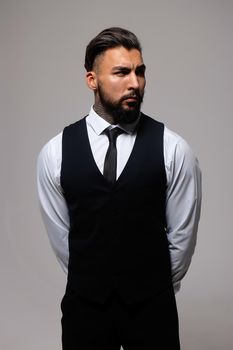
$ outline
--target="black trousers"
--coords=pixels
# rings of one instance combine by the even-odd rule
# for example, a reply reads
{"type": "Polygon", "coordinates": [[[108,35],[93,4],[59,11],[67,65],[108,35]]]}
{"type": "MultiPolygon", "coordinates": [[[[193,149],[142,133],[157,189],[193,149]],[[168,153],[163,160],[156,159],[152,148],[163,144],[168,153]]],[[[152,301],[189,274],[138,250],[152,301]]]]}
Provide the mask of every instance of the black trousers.
{"type": "Polygon", "coordinates": [[[173,288],[168,289],[162,293],[132,305],[126,305],[117,294],[112,294],[107,301],[103,304],[91,301],[79,296],[73,291],[67,288],[65,295],[62,300],[61,307],[63,315],[62,318],[62,340],[63,350],[120,350],[121,345],[126,350],[180,350],[179,339],[178,320],[176,304],[173,288]]]}

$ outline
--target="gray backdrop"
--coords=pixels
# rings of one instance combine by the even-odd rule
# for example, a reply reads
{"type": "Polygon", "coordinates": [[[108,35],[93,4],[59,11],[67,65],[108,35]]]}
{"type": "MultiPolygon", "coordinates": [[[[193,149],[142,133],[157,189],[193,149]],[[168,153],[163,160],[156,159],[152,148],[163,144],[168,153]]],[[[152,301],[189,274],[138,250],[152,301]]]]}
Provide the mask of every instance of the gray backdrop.
{"type": "Polygon", "coordinates": [[[1,179],[0,183],[1,197],[0,209],[1,221],[0,268],[1,277],[0,296],[0,348],[6,350],[60,350],[60,311],[59,304],[65,288],[65,277],[52,252],[39,214],[35,178],[36,157],[43,144],[68,124],[86,115],[94,98],[84,82],[83,60],[85,47],[89,40],[105,27],[116,25],[126,27],[137,34],[143,45],[145,62],[147,66],[147,86],[143,111],[157,119],[165,122],[168,127],[182,135],[190,144],[198,156],[203,174],[203,206],[196,251],[188,274],[183,281],[182,290],[177,296],[179,310],[182,350],[232,350],[233,312],[232,249],[233,243],[232,220],[232,146],[233,76],[232,72],[233,54],[232,40],[233,26],[233,2],[225,0],[214,1],[202,0],[185,1],[171,0],[118,1],[102,0],[95,1],[67,0],[0,0],[1,113],[1,179]]]}

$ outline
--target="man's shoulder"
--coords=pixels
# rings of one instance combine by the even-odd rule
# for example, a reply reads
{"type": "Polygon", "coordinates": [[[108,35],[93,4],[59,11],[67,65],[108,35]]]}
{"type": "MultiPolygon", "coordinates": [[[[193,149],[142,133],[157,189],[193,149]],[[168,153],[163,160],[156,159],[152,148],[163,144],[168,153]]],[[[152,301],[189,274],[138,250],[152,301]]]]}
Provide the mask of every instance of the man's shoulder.
{"type": "Polygon", "coordinates": [[[159,127],[162,131],[163,129],[163,134],[164,150],[167,155],[168,158],[179,157],[183,159],[186,158],[191,158],[196,159],[196,155],[194,154],[193,150],[189,144],[184,137],[179,134],[175,131],[172,130],[164,124],[164,123],[157,119],[144,113],[141,113],[141,117],[144,122],[144,123],[148,124],[149,127],[159,127]]]}
{"type": "Polygon", "coordinates": [[[182,149],[184,151],[191,151],[191,148],[185,138],[176,132],[165,126],[164,131],[164,141],[176,148],[182,149]]]}
{"type": "Polygon", "coordinates": [[[76,130],[76,129],[84,127],[85,124],[86,126],[86,116],[82,118],[81,119],[74,122],[64,127],[63,132],[63,134],[65,130],[65,132],[69,131],[67,132],[71,131],[76,130]]]}
{"type": "Polygon", "coordinates": [[[183,143],[187,143],[186,141],[181,135],[167,127],[166,125],[164,128],[164,132],[166,140],[171,143],[174,144],[183,143]]]}
{"type": "Polygon", "coordinates": [[[42,149],[44,151],[51,152],[51,151],[60,147],[61,147],[63,135],[65,130],[70,130],[75,129],[81,125],[83,125],[85,117],[81,119],[70,124],[64,126],[63,130],[58,133],[58,134],[54,136],[48,141],[45,144],[42,149]]]}
{"type": "Polygon", "coordinates": [[[61,144],[63,131],[60,131],[57,135],[53,136],[47,143],[46,142],[42,149],[43,151],[43,149],[47,151],[51,151],[55,148],[59,147],[60,145],[61,144]]]}
{"type": "Polygon", "coordinates": [[[164,141],[165,145],[168,144],[171,148],[175,148],[179,147],[182,150],[186,151],[191,150],[191,149],[187,141],[181,135],[167,127],[163,122],[155,118],[144,113],[141,113],[141,116],[145,123],[151,124],[149,125],[152,126],[159,126],[164,129],[164,141]]]}

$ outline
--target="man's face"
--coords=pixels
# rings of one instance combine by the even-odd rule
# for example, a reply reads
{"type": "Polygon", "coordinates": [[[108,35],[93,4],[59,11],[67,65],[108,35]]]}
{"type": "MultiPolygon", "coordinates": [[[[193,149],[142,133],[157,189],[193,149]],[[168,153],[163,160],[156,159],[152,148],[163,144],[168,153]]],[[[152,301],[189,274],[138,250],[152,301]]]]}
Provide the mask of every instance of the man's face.
{"type": "Polygon", "coordinates": [[[96,81],[96,101],[100,103],[107,113],[109,113],[113,118],[115,123],[123,122],[126,123],[133,123],[139,114],[140,108],[143,98],[146,81],[145,80],[145,66],[140,51],[134,49],[128,50],[123,47],[117,47],[115,48],[109,49],[97,58],[94,69],[96,81]]]}

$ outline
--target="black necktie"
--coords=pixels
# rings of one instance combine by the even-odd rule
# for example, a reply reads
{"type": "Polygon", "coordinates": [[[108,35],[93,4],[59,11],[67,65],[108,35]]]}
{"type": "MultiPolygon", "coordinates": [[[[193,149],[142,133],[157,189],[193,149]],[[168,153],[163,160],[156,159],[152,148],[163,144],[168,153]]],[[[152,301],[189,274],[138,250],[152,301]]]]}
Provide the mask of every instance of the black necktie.
{"type": "Polygon", "coordinates": [[[123,130],[117,127],[111,129],[106,129],[104,132],[107,136],[109,140],[109,146],[106,155],[104,165],[104,169],[103,174],[104,176],[109,182],[114,183],[116,180],[117,157],[116,140],[119,135],[124,132],[123,130]]]}

